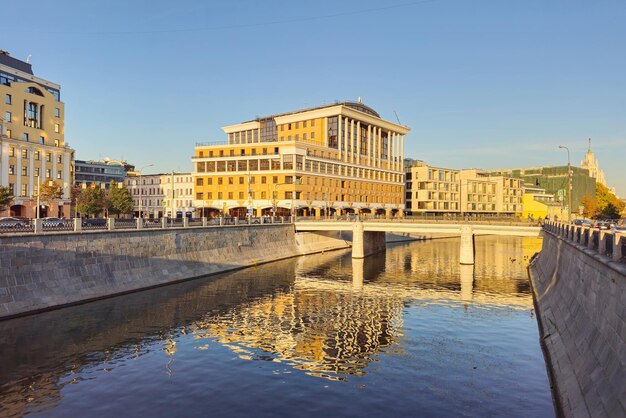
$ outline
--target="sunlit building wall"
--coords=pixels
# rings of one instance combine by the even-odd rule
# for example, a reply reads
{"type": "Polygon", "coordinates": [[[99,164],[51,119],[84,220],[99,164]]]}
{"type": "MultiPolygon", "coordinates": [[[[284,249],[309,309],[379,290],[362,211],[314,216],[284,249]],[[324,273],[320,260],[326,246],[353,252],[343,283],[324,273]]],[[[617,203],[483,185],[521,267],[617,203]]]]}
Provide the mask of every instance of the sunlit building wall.
{"type": "Polygon", "coordinates": [[[232,216],[258,215],[288,215],[293,212],[302,215],[313,215],[353,213],[373,213],[389,215],[402,212],[404,205],[403,192],[404,178],[402,165],[404,149],[404,136],[410,128],[384,120],[372,109],[359,102],[344,102],[265,117],[222,128],[228,137],[224,143],[196,143],[194,158],[194,206],[207,217],[226,213],[232,216]]]}
{"type": "Polygon", "coordinates": [[[62,198],[48,207],[46,202],[41,205],[40,216],[70,216],[70,190],[74,181],[73,164],[74,151],[64,141],[64,103],[60,101],[60,85],[46,80],[34,75],[31,64],[12,57],[8,52],[0,50],[0,185],[10,187],[15,197],[9,209],[3,211],[0,215],[35,217],[37,200],[38,185],[44,182],[56,182],[63,190],[62,198]]]}

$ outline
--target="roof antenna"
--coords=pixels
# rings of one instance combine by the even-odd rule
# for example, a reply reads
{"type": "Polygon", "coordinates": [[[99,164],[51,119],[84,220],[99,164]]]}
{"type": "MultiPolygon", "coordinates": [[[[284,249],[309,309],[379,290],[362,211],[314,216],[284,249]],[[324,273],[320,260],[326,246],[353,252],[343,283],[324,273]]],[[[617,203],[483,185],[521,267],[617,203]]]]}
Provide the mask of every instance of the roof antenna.
{"type": "Polygon", "coordinates": [[[30,64],[30,61],[32,57],[32,54],[30,54],[27,56],[26,63],[29,64],[30,64]]]}
{"type": "Polygon", "coordinates": [[[399,125],[401,125],[401,123],[398,116],[396,111],[394,109],[394,113],[398,122],[399,125]]]}

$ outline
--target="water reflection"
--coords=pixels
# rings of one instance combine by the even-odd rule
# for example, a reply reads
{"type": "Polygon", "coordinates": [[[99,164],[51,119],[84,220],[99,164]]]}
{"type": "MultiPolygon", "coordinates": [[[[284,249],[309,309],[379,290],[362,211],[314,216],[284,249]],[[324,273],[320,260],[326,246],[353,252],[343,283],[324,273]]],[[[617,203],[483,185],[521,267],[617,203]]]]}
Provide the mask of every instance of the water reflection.
{"type": "Polygon", "coordinates": [[[409,347],[405,343],[407,309],[432,304],[476,309],[503,308],[498,314],[505,316],[532,309],[532,301],[526,277],[526,260],[540,248],[540,239],[477,238],[476,266],[459,266],[459,241],[454,239],[390,246],[386,253],[358,260],[351,258],[349,252],[334,252],[282,261],[220,277],[194,281],[19,319],[0,322],[0,380],[1,416],[18,416],[57,407],[64,402],[62,394],[66,385],[97,379],[99,375],[148,356],[159,350],[163,353],[158,367],[171,379],[179,376],[178,357],[209,355],[214,344],[228,348],[241,361],[253,360],[280,363],[308,375],[341,382],[372,372],[372,364],[380,361],[383,356],[399,356],[409,347]]]}

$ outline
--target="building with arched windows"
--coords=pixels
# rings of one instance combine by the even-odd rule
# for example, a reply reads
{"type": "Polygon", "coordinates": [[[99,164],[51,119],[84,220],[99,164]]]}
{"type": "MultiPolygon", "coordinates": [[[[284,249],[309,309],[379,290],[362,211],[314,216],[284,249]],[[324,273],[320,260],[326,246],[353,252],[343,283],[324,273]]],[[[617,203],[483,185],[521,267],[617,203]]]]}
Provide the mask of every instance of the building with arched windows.
{"type": "Polygon", "coordinates": [[[404,136],[410,128],[382,119],[376,111],[358,101],[337,103],[259,118],[223,128],[228,141],[213,143],[197,143],[192,161],[194,165],[194,206],[201,209],[204,216],[227,214],[234,216],[257,215],[288,215],[293,212],[301,215],[318,216],[351,213],[366,213],[386,215],[401,214],[404,207],[403,191],[404,183],[403,163],[404,151],[404,136]]]}
{"type": "Polygon", "coordinates": [[[73,184],[73,159],[74,151],[64,141],[64,106],[60,96],[60,85],[51,82],[34,75],[31,64],[12,57],[8,52],[0,50],[0,185],[10,187],[14,196],[11,206],[0,215],[35,217],[37,212],[37,196],[39,185],[45,182],[54,182],[62,189],[62,198],[51,203],[41,202],[40,216],[70,216],[70,190],[73,184]]]}

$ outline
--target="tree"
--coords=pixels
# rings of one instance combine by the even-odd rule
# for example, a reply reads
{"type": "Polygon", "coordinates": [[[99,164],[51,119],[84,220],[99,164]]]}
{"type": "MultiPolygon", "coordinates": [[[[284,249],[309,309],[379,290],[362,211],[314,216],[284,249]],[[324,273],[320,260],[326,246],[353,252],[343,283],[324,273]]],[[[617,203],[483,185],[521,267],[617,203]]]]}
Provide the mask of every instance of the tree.
{"type": "Polygon", "coordinates": [[[40,200],[46,202],[49,208],[51,208],[54,201],[62,199],[63,193],[62,186],[56,182],[51,180],[49,181],[44,181],[39,187],[39,194],[40,200]]]}
{"type": "Polygon", "coordinates": [[[109,189],[107,193],[107,199],[109,203],[109,212],[117,215],[122,214],[127,214],[132,213],[134,209],[134,205],[132,196],[125,184],[112,181],[109,189]]]}
{"type": "Polygon", "coordinates": [[[7,186],[0,186],[0,211],[5,210],[6,208],[14,198],[11,188],[7,186]]]}
{"type": "Polygon", "coordinates": [[[596,198],[598,209],[598,216],[605,218],[614,219],[619,218],[619,214],[623,211],[626,204],[615,196],[607,187],[597,182],[596,187],[596,198]]]}
{"type": "Polygon", "coordinates": [[[581,205],[583,206],[583,215],[587,218],[595,218],[598,214],[598,207],[596,199],[589,195],[585,195],[581,201],[581,205]]]}
{"type": "Polygon", "coordinates": [[[104,195],[103,191],[99,188],[87,188],[81,190],[76,199],[76,209],[78,213],[85,215],[95,215],[101,213],[103,209],[103,205],[104,195]]]}

